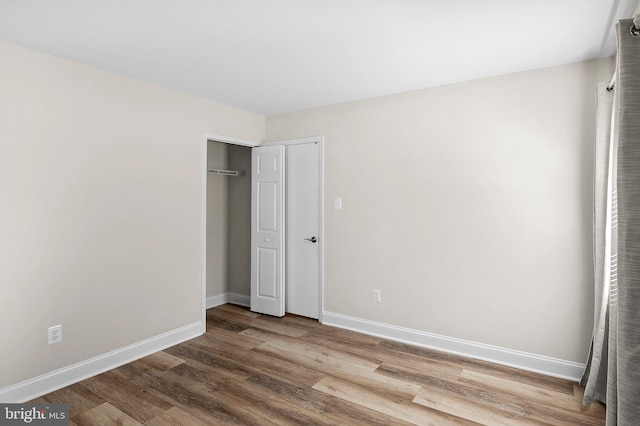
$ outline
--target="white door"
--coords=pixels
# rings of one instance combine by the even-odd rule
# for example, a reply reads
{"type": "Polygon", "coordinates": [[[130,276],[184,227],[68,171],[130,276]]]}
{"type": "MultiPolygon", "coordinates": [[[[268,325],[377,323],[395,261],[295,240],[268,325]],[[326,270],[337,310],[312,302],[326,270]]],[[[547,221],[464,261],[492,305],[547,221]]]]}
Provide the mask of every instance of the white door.
{"type": "Polygon", "coordinates": [[[257,147],[252,149],[252,189],[251,262],[251,311],[282,317],[285,313],[284,274],[284,256],[285,252],[284,229],[284,202],[285,166],[284,145],[257,147]]]}
{"type": "Polygon", "coordinates": [[[319,200],[318,143],[288,144],[286,150],[286,287],[286,311],[295,314],[317,319],[319,311],[319,237],[319,200]]]}

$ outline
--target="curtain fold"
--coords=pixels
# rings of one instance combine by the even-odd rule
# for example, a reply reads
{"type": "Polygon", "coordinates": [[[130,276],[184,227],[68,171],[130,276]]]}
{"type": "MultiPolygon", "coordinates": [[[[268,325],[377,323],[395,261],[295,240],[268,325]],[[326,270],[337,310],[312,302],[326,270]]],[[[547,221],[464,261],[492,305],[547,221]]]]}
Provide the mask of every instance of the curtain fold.
{"type": "Polygon", "coordinates": [[[609,184],[612,180],[609,175],[613,168],[610,162],[612,158],[612,119],[614,100],[614,92],[607,90],[608,82],[601,82],[596,86],[597,104],[596,118],[597,123],[594,153],[594,177],[593,226],[595,298],[594,309],[594,326],[590,351],[586,369],[581,384],[585,386],[584,404],[588,405],[595,400],[606,401],[609,325],[609,311],[610,267],[605,268],[605,248],[612,242],[606,238],[607,218],[611,211],[608,201],[609,193],[609,184]]]}
{"type": "MultiPolygon", "coordinates": [[[[632,20],[620,22],[618,29],[618,83],[615,89],[618,100],[617,110],[618,154],[617,158],[618,212],[618,288],[616,301],[617,337],[616,341],[617,359],[615,374],[615,389],[610,382],[608,392],[615,390],[617,394],[617,406],[616,415],[618,424],[640,425],[640,36],[631,35],[632,20]]],[[[612,299],[616,296],[612,293],[612,299]]]]}
{"type": "Polygon", "coordinates": [[[588,404],[597,399],[607,404],[607,425],[640,425],[640,36],[633,35],[631,29],[633,23],[630,19],[620,21],[616,28],[618,53],[616,63],[617,75],[614,93],[606,92],[606,83],[600,83],[597,88],[598,98],[594,180],[594,258],[595,292],[594,327],[590,353],[582,382],[585,386],[584,404],[588,404]]]}

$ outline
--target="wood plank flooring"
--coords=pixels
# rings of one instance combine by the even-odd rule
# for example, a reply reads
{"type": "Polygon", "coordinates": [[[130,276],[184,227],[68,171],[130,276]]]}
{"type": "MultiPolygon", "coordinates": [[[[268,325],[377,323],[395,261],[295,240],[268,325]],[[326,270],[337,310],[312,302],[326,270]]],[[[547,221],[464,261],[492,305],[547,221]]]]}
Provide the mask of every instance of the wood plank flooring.
{"type": "Polygon", "coordinates": [[[581,405],[583,389],[574,383],[321,325],[316,321],[292,315],[276,318],[255,314],[242,307],[224,305],[207,311],[207,334],[36,399],[34,402],[69,403],[72,425],[203,425],[222,424],[255,425],[534,425],[605,425],[605,407],[598,403],[586,408],[581,405]]]}

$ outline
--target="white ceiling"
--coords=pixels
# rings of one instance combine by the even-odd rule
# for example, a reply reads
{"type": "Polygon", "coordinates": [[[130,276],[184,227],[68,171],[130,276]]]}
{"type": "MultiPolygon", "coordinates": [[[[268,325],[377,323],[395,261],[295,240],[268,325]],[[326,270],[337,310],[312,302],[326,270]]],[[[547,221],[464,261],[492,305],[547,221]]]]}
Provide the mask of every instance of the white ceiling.
{"type": "Polygon", "coordinates": [[[0,39],[266,116],[320,106],[503,74],[610,56],[615,53],[614,26],[618,19],[631,17],[636,0],[55,0],[0,0],[0,39]]]}

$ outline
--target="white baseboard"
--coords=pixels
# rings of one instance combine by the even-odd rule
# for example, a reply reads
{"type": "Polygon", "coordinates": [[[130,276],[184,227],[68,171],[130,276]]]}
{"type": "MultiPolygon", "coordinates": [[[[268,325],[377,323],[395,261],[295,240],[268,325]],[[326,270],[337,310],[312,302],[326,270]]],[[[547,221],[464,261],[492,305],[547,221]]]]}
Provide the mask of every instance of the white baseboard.
{"type": "Polygon", "coordinates": [[[250,306],[250,296],[234,293],[223,293],[223,294],[207,297],[206,302],[206,309],[208,309],[228,303],[248,307],[250,306]]]}
{"type": "Polygon", "coordinates": [[[250,307],[250,304],[251,300],[250,296],[234,293],[228,293],[228,303],[229,303],[246,307],[250,307]]]}
{"type": "Polygon", "coordinates": [[[0,403],[22,403],[104,372],[196,337],[202,335],[202,323],[198,322],[176,329],[130,345],[89,359],[42,375],[5,388],[0,389],[0,403]]]}
{"type": "Polygon", "coordinates": [[[482,360],[577,382],[579,381],[585,368],[584,364],[503,348],[425,332],[362,319],[325,311],[323,315],[323,324],[351,330],[388,339],[482,360]]]}
{"type": "Polygon", "coordinates": [[[207,297],[206,302],[206,309],[208,309],[228,303],[228,293],[218,294],[220,295],[211,296],[207,297]]]}

